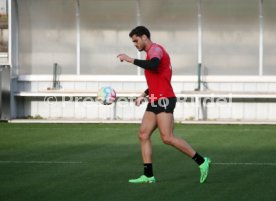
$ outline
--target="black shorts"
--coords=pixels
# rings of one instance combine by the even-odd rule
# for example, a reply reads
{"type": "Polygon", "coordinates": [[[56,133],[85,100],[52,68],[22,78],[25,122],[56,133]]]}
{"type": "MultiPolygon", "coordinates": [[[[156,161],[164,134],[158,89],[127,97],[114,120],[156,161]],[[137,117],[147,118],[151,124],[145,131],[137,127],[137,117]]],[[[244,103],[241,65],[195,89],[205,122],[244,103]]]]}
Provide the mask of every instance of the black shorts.
{"type": "Polygon", "coordinates": [[[173,97],[169,98],[163,98],[158,100],[151,103],[148,103],[146,110],[147,111],[152,112],[156,114],[158,114],[162,112],[169,113],[173,113],[176,105],[177,100],[176,97],[173,97]]]}

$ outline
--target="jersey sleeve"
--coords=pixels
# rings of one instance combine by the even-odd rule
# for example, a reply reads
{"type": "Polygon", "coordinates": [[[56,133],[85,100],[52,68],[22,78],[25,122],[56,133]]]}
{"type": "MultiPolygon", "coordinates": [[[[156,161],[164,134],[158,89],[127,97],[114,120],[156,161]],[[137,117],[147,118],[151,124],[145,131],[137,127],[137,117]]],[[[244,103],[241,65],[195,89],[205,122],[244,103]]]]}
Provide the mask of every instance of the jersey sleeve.
{"type": "Polygon", "coordinates": [[[161,60],[163,56],[163,52],[161,48],[157,46],[152,47],[149,51],[148,54],[149,59],[156,58],[160,59],[161,60]]]}

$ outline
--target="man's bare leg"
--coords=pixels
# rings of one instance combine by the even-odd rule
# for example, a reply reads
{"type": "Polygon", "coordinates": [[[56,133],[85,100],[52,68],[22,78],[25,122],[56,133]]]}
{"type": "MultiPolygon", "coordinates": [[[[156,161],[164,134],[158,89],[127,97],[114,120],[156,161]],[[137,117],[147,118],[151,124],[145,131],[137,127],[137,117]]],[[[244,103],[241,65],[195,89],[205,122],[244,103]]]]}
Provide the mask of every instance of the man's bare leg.
{"type": "Polygon", "coordinates": [[[144,163],[144,174],[138,178],[136,179],[130,179],[129,182],[132,183],[153,183],[156,181],[154,175],[153,177],[152,162],[152,147],[151,140],[150,138],[153,132],[156,128],[157,127],[156,116],[154,113],[146,111],[143,118],[140,128],[139,135],[139,139],[140,141],[142,158],[144,163]]]}
{"type": "Polygon", "coordinates": [[[162,112],[164,113],[159,113],[157,116],[157,122],[161,137],[164,143],[167,144],[171,145],[192,158],[195,154],[196,153],[195,151],[185,140],[174,136],[173,131],[174,125],[174,121],[173,114],[171,113],[166,113],[162,112]]]}
{"type": "Polygon", "coordinates": [[[154,113],[146,111],[143,117],[142,122],[140,128],[139,135],[139,139],[140,141],[142,158],[144,163],[152,163],[152,149],[151,138],[150,140],[151,135],[156,128],[157,127],[156,116],[154,113]]]}
{"type": "Polygon", "coordinates": [[[174,122],[173,114],[171,113],[161,113],[157,115],[157,122],[160,132],[161,137],[164,143],[167,144],[171,145],[192,158],[199,166],[200,172],[200,183],[204,183],[206,180],[208,176],[209,169],[211,162],[210,158],[204,157],[204,158],[200,155],[183,139],[174,136],[173,132],[174,122]]]}

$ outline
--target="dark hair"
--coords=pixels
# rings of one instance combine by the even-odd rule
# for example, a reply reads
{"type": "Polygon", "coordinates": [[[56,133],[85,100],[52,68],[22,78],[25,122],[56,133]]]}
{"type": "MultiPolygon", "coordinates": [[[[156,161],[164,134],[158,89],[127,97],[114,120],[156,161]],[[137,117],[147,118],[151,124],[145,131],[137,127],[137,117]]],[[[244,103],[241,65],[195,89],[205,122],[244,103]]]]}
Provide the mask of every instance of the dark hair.
{"type": "Polygon", "coordinates": [[[129,34],[130,38],[131,37],[134,35],[141,37],[141,36],[146,35],[150,40],[150,32],[146,27],[142,26],[138,26],[132,30],[129,34]]]}

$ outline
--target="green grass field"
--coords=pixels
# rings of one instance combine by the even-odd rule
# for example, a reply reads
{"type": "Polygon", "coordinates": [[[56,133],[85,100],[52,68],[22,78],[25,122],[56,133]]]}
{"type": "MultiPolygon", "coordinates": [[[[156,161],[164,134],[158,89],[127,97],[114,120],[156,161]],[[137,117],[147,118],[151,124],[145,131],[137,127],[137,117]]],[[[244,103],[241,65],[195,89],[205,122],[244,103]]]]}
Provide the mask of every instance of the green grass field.
{"type": "Polygon", "coordinates": [[[199,200],[210,201],[271,201],[276,200],[276,126],[222,125],[176,125],[175,134],[186,139],[199,153],[210,156],[213,162],[208,180],[203,184],[199,184],[199,169],[193,161],[173,148],[163,144],[159,137],[158,132],[154,133],[153,138],[154,173],[158,180],[156,184],[128,184],[128,179],[142,175],[142,165],[137,135],[140,125],[132,124],[12,124],[1,123],[0,128],[0,201],[126,201],[182,201],[195,201],[199,200]]]}

